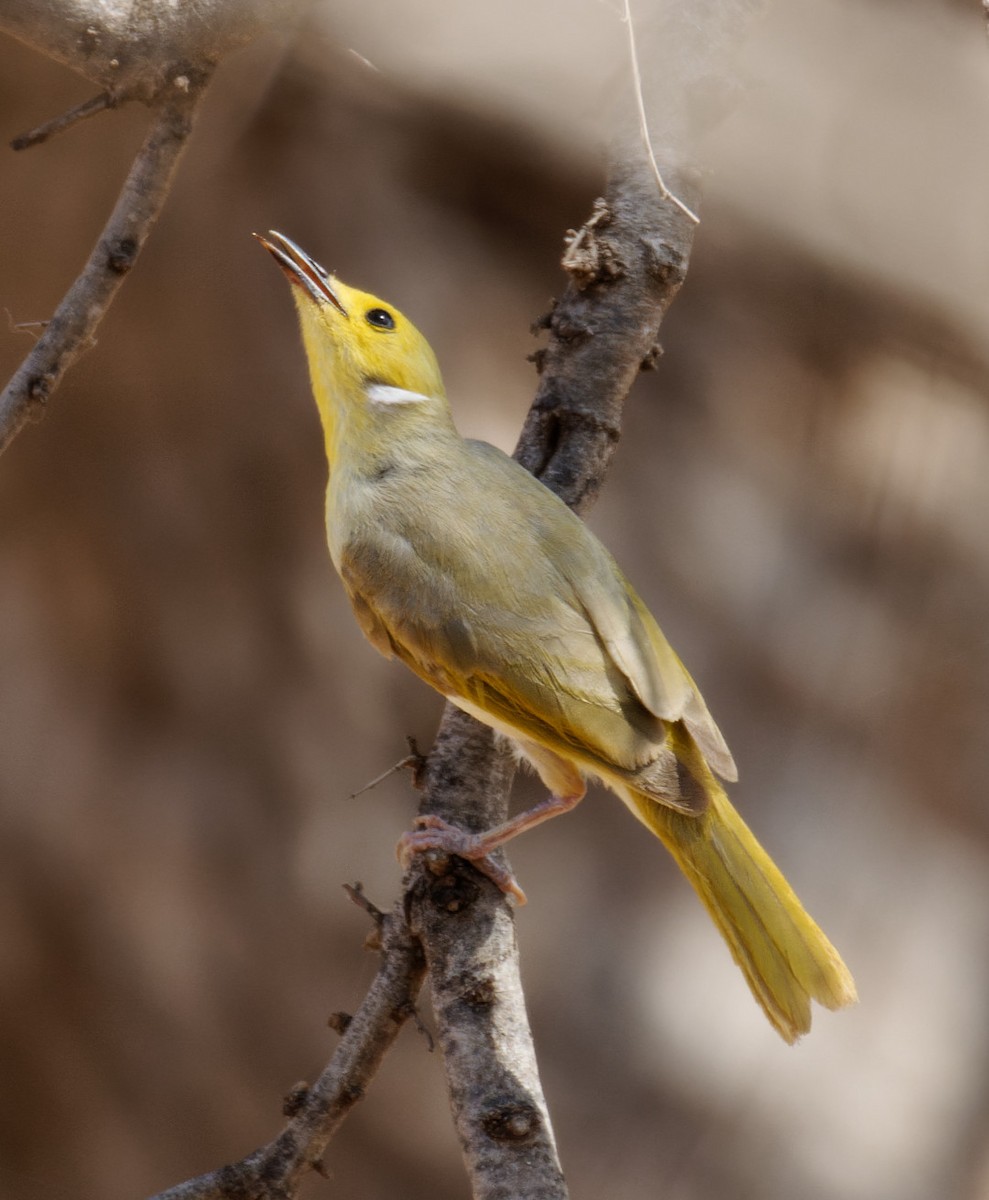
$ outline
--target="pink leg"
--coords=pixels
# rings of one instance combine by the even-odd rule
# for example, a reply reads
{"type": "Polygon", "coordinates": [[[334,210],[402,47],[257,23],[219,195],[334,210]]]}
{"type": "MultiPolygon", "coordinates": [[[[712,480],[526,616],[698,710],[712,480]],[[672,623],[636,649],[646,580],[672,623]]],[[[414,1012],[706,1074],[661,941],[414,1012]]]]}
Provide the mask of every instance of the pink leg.
{"type": "Polygon", "coordinates": [[[438,850],[470,861],[505,893],[514,896],[519,906],[526,903],[525,895],[512,874],[491,859],[490,854],[511,839],[543,822],[573,809],[585,794],[583,787],[579,793],[560,796],[552,795],[521,814],[483,833],[473,834],[450,824],[438,816],[428,815],[416,817],[414,829],[404,834],[398,843],[397,854],[403,867],[407,867],[412,855],[429,850],[438,850]]]}

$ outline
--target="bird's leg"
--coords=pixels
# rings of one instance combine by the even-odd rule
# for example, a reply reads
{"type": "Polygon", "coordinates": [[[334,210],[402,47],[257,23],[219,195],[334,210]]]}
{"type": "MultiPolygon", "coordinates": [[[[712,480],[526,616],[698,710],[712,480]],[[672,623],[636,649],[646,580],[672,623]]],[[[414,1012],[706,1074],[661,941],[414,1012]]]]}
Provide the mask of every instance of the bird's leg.
{"type": "Polygon", "coordinates": [[[397,854],[403,867],[407,867],[412,855],[429,850],[438,850],[470,861],[505,893],[513,896],[519,905],[526,904],[526,897],[511,872],[490,858],[493,852],[518,835],[539,824],[573,809],[583,797],[585,790],[581,781],[580,790],[561,795],[551,795],[528,810],[483,833],[472,834],[432,814],[416,817],[414,829],[405,833],[398,843],[397,854]]]}

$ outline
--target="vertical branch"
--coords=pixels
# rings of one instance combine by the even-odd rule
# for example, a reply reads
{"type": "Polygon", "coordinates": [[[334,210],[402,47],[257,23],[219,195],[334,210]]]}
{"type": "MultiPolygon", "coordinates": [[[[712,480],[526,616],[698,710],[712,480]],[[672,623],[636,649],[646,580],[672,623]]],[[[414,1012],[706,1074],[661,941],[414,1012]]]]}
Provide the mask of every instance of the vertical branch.
{"type": "MultiPolygon", "coordinates": [[[[515,455],[576,510],[585,511],[596,497],[618,441],[623,403],[638,371],[654,360],[659,325],[685,276],[695,225],[680,202],[660,196],[650,172],[639,159],[614,164],[608,192],[580,232],[569,234],[564,264],[572,279],[563,298],[544,323],[551,340],[536,362],[542,379],[515,455]]],[[[509,904],[490,882],[460,860],[427,853],[412,863],[407,903],[413,929],[423,944],[455,1121],[475,1200],[565,1200],[568,1196],[540,1083],[521,983],[513,917],[509,904]]],[[[473,831],[487,829],[506,819],[512,761],[496,747],[492,732],[448,704],[428,765],[422,812],[435,813],[473,831]]]]}
{"type": "MultiPolygon", "coordinates": [[[[540,1082],[519,974],[519,962],[512,910],[501,892],[461,860],[426,856],[425,869],[414,863],[407,901],[412,927],[425,949],[432,1003],[447,1075],[451,1109],[475,1200],[565,1200],[567,1191],[540,1082]]],[[[428,765],[423,811],[445,813],[467,828],[482,829],[498,821],[491,812],[505,813],[513,769],[511,758],[496,748],[492,731],[448,704],[428,765]]]]}
{"type": "MultiPolygon", "coordinates": [[[[539,324],[549,332],[549,345],[534,356],[541,379],[514,456],[577,512],[585,513],[596,499],[618,444],[624,403],[639,371],[653,366],[660,350],[657,340],[660,324],[685,279],[696,223],[681,210],[683,205],[661,199],[648,166],[634,153],[612,159],[607,195],[595,203],[593,214],[579,231],[569,231],[563,264],[571,279],[563,297],[539,324]]],[[[676,191],[692,200],[696,187],[684,173],[675,175],[676,191]]]]}

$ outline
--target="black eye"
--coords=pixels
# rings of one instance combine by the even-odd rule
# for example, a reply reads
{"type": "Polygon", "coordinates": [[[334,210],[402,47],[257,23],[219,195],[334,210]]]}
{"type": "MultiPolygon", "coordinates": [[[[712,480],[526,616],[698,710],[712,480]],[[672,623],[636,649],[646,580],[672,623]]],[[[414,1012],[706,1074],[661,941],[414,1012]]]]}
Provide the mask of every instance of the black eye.
{"type": "Polygon", "coordinates": [[[391,313],[382,308],[372,308],[366,312],[366,320],[373,326],[379,329],[388,330],[395,328],[395,321],[391,313]]]}

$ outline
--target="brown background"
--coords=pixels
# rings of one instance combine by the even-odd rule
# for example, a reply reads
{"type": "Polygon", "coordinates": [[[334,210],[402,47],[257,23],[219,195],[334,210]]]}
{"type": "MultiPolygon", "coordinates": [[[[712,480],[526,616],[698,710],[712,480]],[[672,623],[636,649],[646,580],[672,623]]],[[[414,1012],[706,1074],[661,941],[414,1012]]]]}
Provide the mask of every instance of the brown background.
{"type": "MultiPolygon", "coordinates": [[[[0,1193],[11,1200],[138,1197],[246,1152],[278,1129],[282,1094],[317,1071],[334,1044],[327,1014],[356,1006],[375,964],[361,946],[367,923],[339,888],[357,878],[383,906],[398,893],[393,847],[416,802],[403,776],[352,802],[346,796],[403,754],[408,733],[429,744],[439,700],[361,641],[327,559],[321,533],[322,450],[286,286],[248,233],[280,227],[345,279],[397,302],[434,341],[462,429],[510,447],[533,389],[528,326],[563,282],[557,266],[563,230],[584,220],[601,185],[592,119],[621,65],[622,28],[608,7],[538,4],[479,17],[476,6],[378,4],[316,13],[297,41],[260,44],[223,65],[162,220],[89,353],[0,467],[0,1193]]],[[[850,962],[863,1000],[791,1051],[767,1027],[702,912],[659,848],[611,797],[595,794],[568,819],[523,839],[511,857],[531,900],[517,921],[539,1055],[573,1197],[900,1200],[989,1196],[987,783],[989,779],[989,472],[987,66],[981,18],[960,3],[834,3],[784,5],[753,30],[724,122],[705,148],[707,196],[689,279],[663,330],[664,359],[635,389],[615,470],[592,518],[699,679],[742,768],[735,799],[850,962]]],[[[106,115],[20,156],[0,151],[0,301],[14,324],[48,315],[89,250],[148,120],[138,108],[106,115]]],[[[445,1199],[466,1195],[438,1062],[410,1029],[326,1158],[333,1181],[312,1183],[311,1195],[445,1199]]],[[[0,44],[0,113],[5,140],[88,95],[87,85],[21,46],[0,44]]],[[[3,317],[0,344],[5,378],[29,344],[3,317]]]]}

